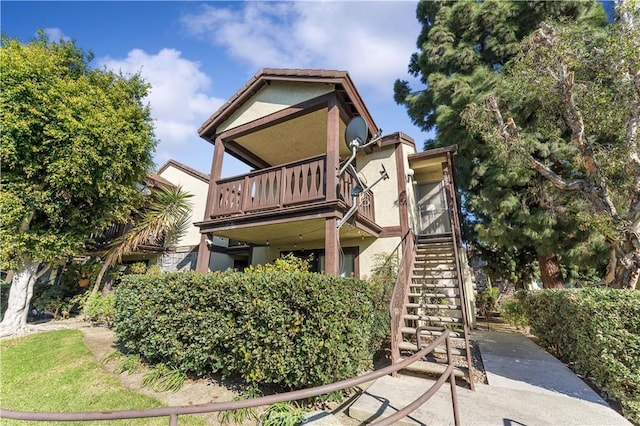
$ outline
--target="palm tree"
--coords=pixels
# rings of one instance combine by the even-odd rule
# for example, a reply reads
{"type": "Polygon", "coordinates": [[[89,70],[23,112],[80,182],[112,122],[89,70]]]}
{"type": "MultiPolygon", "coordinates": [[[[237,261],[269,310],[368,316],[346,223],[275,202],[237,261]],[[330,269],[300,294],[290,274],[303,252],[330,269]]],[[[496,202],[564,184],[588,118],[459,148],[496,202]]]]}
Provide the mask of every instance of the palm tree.
{"type": "Polygon", "coordinates": [[[149,201],[140,211],[140,219],[135,221],[133,227],[113,242],[105,254],[105,261],[94,285],[92,292],[97,293],[105,274],[111,266],[121,261],[122,256],[136,252],[142,246],[154,245],[166,248],[176,244],[183,235],[189,230],[192,204],[188,201],[193,195],[182,190],[181,186],[164,186],[152,190],[149,196],[149,201]]]}

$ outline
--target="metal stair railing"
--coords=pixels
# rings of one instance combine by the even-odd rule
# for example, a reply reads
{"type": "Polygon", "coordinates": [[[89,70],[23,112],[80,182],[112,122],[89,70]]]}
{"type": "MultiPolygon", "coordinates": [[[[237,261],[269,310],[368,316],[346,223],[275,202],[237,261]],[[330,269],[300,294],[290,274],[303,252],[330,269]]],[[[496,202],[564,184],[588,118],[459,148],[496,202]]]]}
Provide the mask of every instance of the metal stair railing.
{"type": "Polygon", "coordinates": [[[373,424],[377,426],[385,426],[397,423],[397,421],[413,412],[437,392],[448,379],[450,383],[453,414],[455,426],[460,425],[453,361],[451,355],[449,330],[444,330],[443,334],[429,345],[403,361],[385,368],[353,378],[317,387],[245,400],[226,402],[215,402],[202,404],[142,409],[111,411],[77,412],[68,412],[64,413],[19,411],[0,408],[0,418],[30,421],[89,421],[118,420],[140,418],[169,417],[169,426],[176,426],[180,415],[199,414],[232,410],[269,405],[281,402],[286,402],[305,399],[350,388],[358,385],[398,371],[418,360],[433,350],[444,341],[447,347],[448,365],[446,369],[434,384],[416,400],[401,410],[373,424]]]}
{"type": "Polygon", "coordinates": [[[400,357],[399,345],[402,340],[402,317],[407,301],[407,295],[413,269],[415,257],[415,236],[412,230],[409,230],[404,236],[401,242],[402,248],[402,260],[399,266],[397,279],[393,291],[390,303],[391,329],[391,351],[392,361],[394,364],[399,361],[400,357]]]}
{"type": "MultiPolygon", "coordinates": [[[[443,171],[447,201],[450,211],[450,216],[452,224],[453,244],[459,295],[462,307],[461,311],[464,330],[464,336],[466,351],[466,358],[468,366],[469,381],[471,390],[475,390],[475,387],[472,375],[473,367],[469,342],[469,327],[467,299],[464,283],[464,277],[461,264],[459,251],[462,245],[461,227],[458,204],[451,174],[448,165],[443,171]]],[[[452,164],[451,157],[447,164],[452,164]]]]}

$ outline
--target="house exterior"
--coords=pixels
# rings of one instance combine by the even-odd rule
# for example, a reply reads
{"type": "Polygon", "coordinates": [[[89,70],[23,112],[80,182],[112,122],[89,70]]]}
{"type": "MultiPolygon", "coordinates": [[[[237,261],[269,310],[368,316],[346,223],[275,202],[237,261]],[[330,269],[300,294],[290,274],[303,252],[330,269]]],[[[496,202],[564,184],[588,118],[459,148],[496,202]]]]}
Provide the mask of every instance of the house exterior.
{"type": "MultiPolygon", "coordinates": [[[[121,264],[127,264],[142,262],[150,265],[157,265],[164,272],[196,269],[196,265],[201,236],[197,227],[191,226],[174,246],[166,247],[161,244],[141,246],[135,253],[130,253],[123,257],[121,264]]],[[[145,188],[152,191],[156,188],[169,187],[180,187],[186,192],[192,195],[188,202],[192,205],[191,220],[193,222],[203,217],[207,198],[210,177],[175,160],[170,160],[153,173],[148,173],[144,184],[145,188]]],[[[131,228],[134,224],[114,224],[101,235],[94,238],[96,242],[96,253],[89,253],[98,255],[115,239],[131,228]]],[[[216,244],[220,246],[225,246],[229,243],[223,238],[215,238],[216,244]]],[[[214,266],[220,269],[225,269],[229,266],[223,262],[214,266]]]]}
{"type": "Polygon", "coordinates": [[[390,178],[380,182],[361,204],[355,215],[338,229],[338,224],[352,205],[351,190],[356,184],[355,179],[347,173],[338,176],[341,164],[351,153],[344,136],[346,126],[353,117],[363,117],[367,125],[368,136],[372,137],[378,130],[376,125],[348,74],[342,71],[264,69],[258,73],[225,104],[205,122],[199,130],[200,136],[214,145],[209,192],[204,220],[196,224],[203,236],[200,245],[198,269],[204,271],[211,270],[206,241],[216,237],[223,237],[248,243],[251,247],[249,265],[269,262],[286,252],[315,254],[318,271],[363,277],[369,274],[379,254],[393,252],[409,229],[409,207],[407,199],[414,189],[407,181],[408,156],[416,153],[414,140],[401,133],[387,135],[374,145],[357,153],[355,160],[356,169],[364,182],[375,182],[384,166],[390,178]],[[254,169],[250,174],[220,179],[223,160],[229,155],[241,160],[254,169]]]}
{"type": "Polygon", "coordinates": [[[467,334],[472,315],[472,289],[460,233],[459,203],[455,183],[455,146],[417,153],[414,140],[399,131],[380,137],[378,128],[348,73],[343,71],[286,69],[262,69],[200,126],[199,135],[215,146],[203,219],[195,224],[201,235],[196,268],[203,272],[219,269],[221,262],[212,260],[223,254],[230,255],[228,247],[221,249],[215,240],[242,241],[246,265],[269,263],[287,252],[302,256],[313,255],[313,266],[316,271],[337,275],[367,277],[383,256],[397,254],[402,261],[391,304],[392,328],[392,358],[397,362],[448,328],[462,343],[458,354],[471,365],[467,334]],[[252,172],[243,175],[221,178],[222,164],[230,155],[251,166],[252,172]],[[361,122],[360,137],[346,141],[345,130],[353,130],[352,121],[361,122]]]}
{"type": "MultiPolygon", "coordinates": [[[[158,169],[157,174],[175,186],[179,186],[185,191],[191,194],[193,198],[189,200],[192,205],[192,211],[191,220],[195,221],[204,216],[204,212],[209,184],[209,176],[174,160],[170,160],[158,169]]],[[[195,269],[200,241],[200,235],[196,227],[190,227],[186,234],[180,238],[176,246],[167,248],[155,261],[163,271],[172,271],[190,269],[195,269]]]]}

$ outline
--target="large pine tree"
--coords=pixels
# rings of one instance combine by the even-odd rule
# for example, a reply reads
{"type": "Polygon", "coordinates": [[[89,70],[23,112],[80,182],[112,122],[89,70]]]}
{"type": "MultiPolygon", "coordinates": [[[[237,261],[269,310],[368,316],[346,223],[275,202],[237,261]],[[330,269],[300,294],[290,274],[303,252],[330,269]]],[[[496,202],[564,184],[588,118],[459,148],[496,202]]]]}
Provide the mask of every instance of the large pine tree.
{"type": "Polygon", "coordinates": [[[601,31],[570,24],[556,25],[545,23],[523,42],[521,52],[504,69],[503,85],[482,102],[468,107],[463,115],[466,126],[514,163],[522,162],[524,168],[534,172],[553,187],[549,192],[559,195],[579,228],[591,230],[605,240],[610,251],[608,268],[605,280],[609,286],[623,288],[636,288],[640,275],[640,96],[640,3],[619,2],[617,12],[618,20],[601,31]],[[523,93],[528,99],[524,109],[522,100],[523,93]],[[580,210],[575,209],[576,200],[580,210]]]}
{"type": "MultiPolygon", "coordinates": [[[[543,285],[548,288],[564,286],[563,273],[577,273],[576,266],[589,264],[582,255],[584,246],[591,245],[590,253],[602,249],[604,244],[584,228],[577,225],[571,211],[581,209],[580,201],[569,201],[536,173],[517,162],[512,163],[497,155],[494,147],[471,135],[462,120],[462,113],[469,104],[479,102],[503,83],[502,69],[520,51],[520,42],[544,21],[569,21],[596,28],[606,25],[606,16],[600,4],[594,1],[567,1],[557,2],[535,1],[421,1],[417,8],[417,16],[423,27],[417,43],[419,50],[410,60],[409,72],[420,79],[423,87],[412,89],[407,81],[395,81],[395,101],[405,106],[413,122],[424,130],[437,129],[435,139],[426,141],[424,149],[455,144],[459,147],[458,166],[466,213],[469,224],[467,236],[480,246],[485,256],[501,260],[500,267],[524,280],[532,262],[538,262],[543,285]]],[[[521,101],[526,108],[528,101],[524,95],[521,101]]]]}

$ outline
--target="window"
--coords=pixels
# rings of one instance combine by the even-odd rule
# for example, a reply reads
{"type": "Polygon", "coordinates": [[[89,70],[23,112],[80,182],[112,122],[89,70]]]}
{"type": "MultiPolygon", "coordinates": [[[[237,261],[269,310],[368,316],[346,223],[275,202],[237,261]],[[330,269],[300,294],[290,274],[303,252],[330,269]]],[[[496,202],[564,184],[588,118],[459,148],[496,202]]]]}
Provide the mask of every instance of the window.
{"type": "MultiPolygon", "coordinates": [[[[308,260],[310,264],[310,268],[311,272],[325,272],[325,251],[321,249],[319,250],[308,250],[286,251],[281,251],[281,256],[291,254],[299,258],[308,260]]],[[[356,276],[356,261],[358,253],[358,247],[350,247],[348,248],[343,248],[342,252],[338,255],[340,256],[341,276],[346,277],[356,276]]]]}

